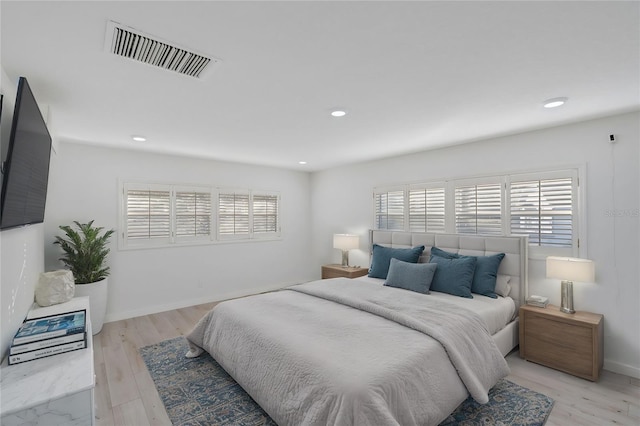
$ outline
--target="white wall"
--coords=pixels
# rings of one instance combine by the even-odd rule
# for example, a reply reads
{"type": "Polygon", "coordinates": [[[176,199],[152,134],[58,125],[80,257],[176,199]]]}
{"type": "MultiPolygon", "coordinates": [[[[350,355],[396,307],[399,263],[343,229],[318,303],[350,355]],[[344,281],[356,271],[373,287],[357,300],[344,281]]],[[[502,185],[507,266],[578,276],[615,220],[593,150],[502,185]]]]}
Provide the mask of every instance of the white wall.
{"type": "MultiPolygon", "coordinates": [[[[577,283],[574,287],[574,300],[576,309],[604,313],[605,347],[605,368],[640,378],[640,319],[639,250],[640,162],[640,113],[632,113],[442,149],[434,150],[320,172],[312,175],[312,238],[316,263],[339,262],[341,254],[332,248],[331,237],[336,231],[361,234],[361,250],[350,251],[351,264],[368,265],[367,231],[373,224],[372,189],[377,186],[439,179],[564,167],[574,165],[586,165],[586,225],[587,247],[583,254],[596,262],[596,283],[588,284],[577,283]],[[615,134],[618,140],[615,144],[609,143],[609,134],[615,134]]],[[[550,296],[551,303],[560,304],[559,281],[545,279],[545,260],[530,260],[530,293],[550,296]]]]}
{"type": "Polygon", "coordinates": [[[309,254],[310,224],[309,174],[279,169],[105,148],[83,144],[60,141],[57,155],[51,165],[50,182],[45,223],[45,257],[47,270],[59,269],[60,248],[52,244],[55,236],[62,234],[58,227],[76,220],[82,222],[94,219],[97,226],[118,229],[119,179],[149,182],[211,185],[280,191],[283,240],[275,241],[213,244],[195,246],[130,250],[118,250],[117,237],[112,238],[108,263],[111,268],[106,321],[110,321],[254,293],[308,280],[313,276],[309,254]]]}
{"type": "Polygon", "coordinates": [[[6,355],[12,339],[25,317],[34,300],[34,291],[40,273],[44,271],[43,228],[44,224],[35,224],[24,227],[5,230],[0,233],[0,261],[1,265],[0,278],[0,301],[1,305],[0,314],[1,331],[0,338],[0,360],[6,355]]]}

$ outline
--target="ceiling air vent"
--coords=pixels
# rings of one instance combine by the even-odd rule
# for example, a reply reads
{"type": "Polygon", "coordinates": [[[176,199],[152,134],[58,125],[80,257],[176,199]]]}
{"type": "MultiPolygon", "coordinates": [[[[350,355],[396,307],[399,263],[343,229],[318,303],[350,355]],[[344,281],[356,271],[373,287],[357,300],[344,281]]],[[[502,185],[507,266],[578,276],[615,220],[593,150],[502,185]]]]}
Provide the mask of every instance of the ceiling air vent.
{"type": "Polygon", "coordinates": [[[105,50],[113,54],[196,78],[201,79],[221,61],[216,58],[191,51],[161,40],[155,37],[115,22],[109,20],[105,40],[105,50]]]}

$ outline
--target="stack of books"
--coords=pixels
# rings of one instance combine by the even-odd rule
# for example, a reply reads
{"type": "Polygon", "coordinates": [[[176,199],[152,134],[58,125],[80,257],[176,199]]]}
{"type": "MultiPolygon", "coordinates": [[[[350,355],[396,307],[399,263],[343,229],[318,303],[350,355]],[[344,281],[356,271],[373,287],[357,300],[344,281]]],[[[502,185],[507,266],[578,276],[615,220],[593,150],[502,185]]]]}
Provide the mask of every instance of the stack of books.
{"type": "Polygon", "coordinates": [[[526,300],[527,305],[537,306],[536,307],[546,308],[549,302],[548,297],[534,295],[530,295],[526,300]]]}
{"type": "Polygon", "coordinates": [[[87,348],[87,333],[86,310],[79,310],[60,314],[25,320],[14,337],[10,349],[8,363],[11,365],[42,358],[75,350],[87,348]]]}

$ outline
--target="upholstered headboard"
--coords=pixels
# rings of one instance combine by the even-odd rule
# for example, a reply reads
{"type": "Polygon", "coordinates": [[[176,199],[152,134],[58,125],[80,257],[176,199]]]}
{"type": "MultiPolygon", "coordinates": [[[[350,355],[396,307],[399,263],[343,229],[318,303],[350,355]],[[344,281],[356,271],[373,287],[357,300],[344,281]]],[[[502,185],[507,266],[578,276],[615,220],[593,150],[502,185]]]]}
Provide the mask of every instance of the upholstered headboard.
{"type": "Polygon", "coordinates": [[[511,291],[510,295],[515,301],[517,306],[524,304],[528,293],[528,237],[503,237],[434,233],[387,231],[381,230],[370,230],[370,252],[374,243],[383,246],[398,248],[407,248],[424,245],[426,249],[418,262],[429,262],[431,248],[435,246],[443,250],[464,255],[484,256],[499,253],[506,253],[500,265],[498,273],[510,276],[511,291]]]}

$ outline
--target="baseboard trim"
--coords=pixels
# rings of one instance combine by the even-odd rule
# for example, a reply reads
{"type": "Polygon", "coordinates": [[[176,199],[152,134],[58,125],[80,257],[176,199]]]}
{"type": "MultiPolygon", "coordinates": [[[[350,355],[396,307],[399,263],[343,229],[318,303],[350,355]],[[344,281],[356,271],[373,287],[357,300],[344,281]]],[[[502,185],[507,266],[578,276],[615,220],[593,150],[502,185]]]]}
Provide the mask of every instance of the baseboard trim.
{"type": "Polygon", "coordinates": [[[607,360],[605,358],[603,369],[612,372],[635,378],[640,380],[640,368],[633,366],[613,361],[607,360]]]}

